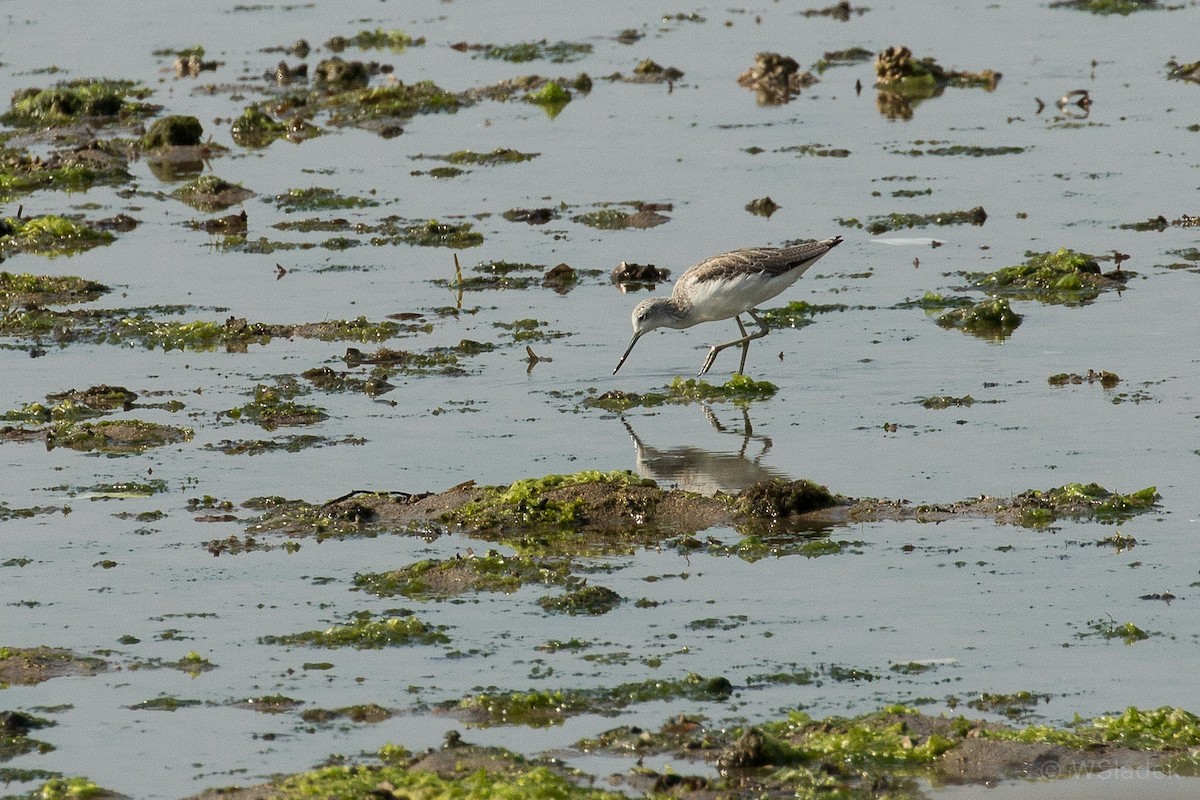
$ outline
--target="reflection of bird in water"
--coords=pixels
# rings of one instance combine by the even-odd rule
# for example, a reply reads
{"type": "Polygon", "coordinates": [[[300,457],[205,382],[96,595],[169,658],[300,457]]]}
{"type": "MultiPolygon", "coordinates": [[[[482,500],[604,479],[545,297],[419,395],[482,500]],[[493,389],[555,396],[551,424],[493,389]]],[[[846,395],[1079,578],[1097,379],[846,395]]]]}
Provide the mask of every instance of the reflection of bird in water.
{"type": "Polygon", "coordinates": [[[750,341],[765,336],[770,330],[753,308],[778,295],[797,281],[808,268],[843,240],[840,235],[831,238],[783,248],[747,248],[726,253],[704,260],[685,271],[676,283],[670,297],[651,297],[639,303],[632,313],[633,337],[613,372],[618,372],[641,335],[660,326],[681,329],[705,322],[734,318],[741,333],[740,338],[712,347],[698,375],[703,375],[710,369],[718,353],[727,348],[740,345],[743,351],[738,372],[743,374],[750,341]],[[748,335],[740,317],[745,312],[761,327],[758,332],[748,335]]]}
{"type": "Polygon", "coordinates": [[[632,438],[636,451],[637,471],[643,478],[651,478],[663,485],[676,485],[683,490],[708,495],[721,491],[735,493],[759,482],[785,476],[781,473],[760,463],[773,444],[769,437],[754,434],[747,410],[742,408],[744,430],[729,430],[721,423],[708,406],[702,408],[709,422],[717,432],[741,436],[743,441],[736,452],[716,452],[689,445],[666,449],[647,447],[623,416],[622,422],[632,438]],[[752,458],[747,457],[746,452],[752,440],[761,444],[761,451],[752,458]]]}

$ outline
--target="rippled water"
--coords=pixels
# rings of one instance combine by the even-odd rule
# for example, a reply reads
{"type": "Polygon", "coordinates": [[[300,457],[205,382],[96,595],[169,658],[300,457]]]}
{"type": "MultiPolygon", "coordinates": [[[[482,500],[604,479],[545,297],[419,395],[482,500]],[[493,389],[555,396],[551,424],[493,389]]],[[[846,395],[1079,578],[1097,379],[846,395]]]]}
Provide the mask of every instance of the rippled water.
{"type": "MultiPolygon", "coordinates": [[[[320,243],[327,234],[281,234],[269,225],[292,218],[269,199],[290,189],[323,186],[380,203],[335,214],[371,225],[386,217],[472,221],[484,244],[458,253],[467,272],[481,260],[595,269],[564,295],[545,288],[465,293],[458,317],[433,313],[456,302],[452,250],[397,245],[240,254],[184,223],[207,216],[163,195],[176,187],[134,162],[134,184],[73,194],[42,191],[19,199],[27,213],[131,214],[143,223],[111,244],[71,258],[12,257],[8,271],[80,275],[117,288],[95,307],[188,305],[183,318],[295,323],[419,312],[433,325],[385,344],[420,351],[470,338],[500,346],[470,360],[466,377],[399,377],[384,395],[312,393],[331,418],[303,433],[367,440],[292,453],[226,456],[208,445],[273,435],[218,414],[245,401],[255,385],[339,361],[346,343],[281,338],[243,353],[157,351],[80,343],[30,359],[27,342],[6,339],[0,354],[0,408],[18,408],[49,393],[104,383],[129,387],[147,402],[182,401],[183,411],[133,410],[131,416],[195,428],[191,442],[112,459],[17,442],[0,445],[1,501],[10,508],[69,506],[71,511],[0,523],[0,646],[51,646],[104,655],[123,670],[0,691],[5,710],[68,705],[36,736],[57,748],[9,764],[83,775],[135,797],[169,797],[310,767],[332,752],[354,754],[389,741],[421,749],[464,721],[425,710],[489,684],[504,689],[611,686],[644,678],[723,674],[741,688],[750,676],[837,664],[869,672],[878,679],[740,691],[727,703],[644,703],[617,717],[582,716],[552,729],[473,728],[466,738],[541,753],[625,722],[657,728],[673,711],[697,710],[716,720],[762,719],[801,704],[815,714],[868,712],[884,702],[947,698],[1029,690],[1049,698],[1036,714],[1054,723],[1137,705],[1200,708],[1194,677],[1197,495],[1195,286],[1195,227],[1143,233],[1119,226],[1200,209],[1196,85],[1166,79],[1168,59],[1193,60],[1198,8],[1104,17],[1028,3],[960,3],[937,11],[883,4],[839,22],[781,3],[742,7],[523,4],[519,13],[461,0],[450,2],[237,5],[202,1],[149,13],[122,3],[0,4],[0,95],[62,79],[103,76],[144,81],[166,113],[194,114],[229,152],[207,168],[258,193],[246,202],[251,236],[320,243]],[[701,491],[734,490],[766,477],[810,478],[842,494],[941,502],[1094,481],[1121,493],[1157,485],[1161,508],[1118,526],[1137,548],[1096,547],[1114,527],[1070,522],[1042,532],[971,519],[934,525],[878,522],[830,533],[855,544],[837,556],[753,561],[663,551],[584,561],[592,582],[660,604],[584,619],[545,615],[535,602],[545,588],[414,606],[424,620],[449,627],[451,646],[327,652],[258,644],[258,637],[324,627],[355,612],[403,605],[349,591],[353,575],[492,546],[457,535],[332,541],[213,559],[203,543],[241,533],[250,515],[236,504],[266,494],[319,502],[355,489],[439,491],[468,479],[492,483],[579,469],[628,469],[701,491]],[[620,260],[656,264],[673,272],[724,249],[840,234],[847,239],[783,298],[847,306],[799,330],[779,330],[752,346],[747,371],[780,387],[774,398],[756,403],[669,406],[619,415],[582,407],[590,393],[656,390],[699,367],[708,344],[732,338],[733,322],[646,336],[616,379],[609,375],[628,339],[629,310],[645,293],[620,294],[606,276],[620,260]],[[379,27],[426,37],[404,53],[347,51],[393,64],[398,77],[461,90],[524,74],[591,75],[596,85],[552,118],[535,105],[486,101],[451,114],[416,116],[395,139],[345,127],[308,141],[249,151],[231,142],[228,120],[267,92],[280,47],[379,27]],[[1014,302],[1025,323],[998,344],[945,330],[903,300],[962,291],[962,272],[990,271],[1063,246],[1103,256],[1119,249],[1137,278],[1081,308],[1014,302]],[[807,66],[831,50],[902,45],[952,68],[1003,72],[996,91],[949,88],[900,121],[879,113],[870,62],[831,68],[789,105],[763,106],[734,80],[764,50],[780,51],[807,66]],[[268,717],[230,704],[278,692],[323,709],[372,702],[402,713],[378,725],[310,728],[293,712],[268,717]],[[592,43],[593,53],[569,65],[482,60],[448,45],[541,40],[592,43]],[[670,204],[667,223],[647,230],[597,231],[569,217],[621,200],[670,204]],[[438,164],[412,156],[500,147],[540,154],[524,164],[476,168],[448,181],[412,174],[438,164]],[[919,228],[874,236],[841,220],[982,207],[986,225],[919,228]],[[531,345],[546,360],[528,370],[524,350],[494,324],[534,317],[562,336],[531,345]],[[675,84],[635,85],[599,79],[649,58],[685,73],[675,84]],[[157,50],[199,44],[218,70],[178,80],[157,50]],[[153,475],[169,491],[144,499],[91,498],[94,486],[153,475]],[[220,667],[193,678],[172,669],[128,668],[197,651],[220,667]],[[1120,374],[1119,387],[1047,385],[1047,376],[1094,369],[1120,374]],[[1132,622],[1153,635],[1131,646],[1087,634],[1102,621],[1132,622]],[[235,503],[233,522],[199,522],[186,501],[206,495],[235,503]],[[908,155],[943,144],[1023,149],[994,157],[908,155]],[[533,649],[549,639],[587,639],[602,661],[533,649]],[[507,221],[504,210],[570,206],[545,227],[507,221]],[[1086,118],[1066,118],[1053,101],[1078,88],[1095,101],[1086,118]],[[175,712],[130,709],[161,694],[204,702],[175,712]],[[970,394],[975,405],[929,411],[923,397],[970,394]],[[745,212],[746,202],[768,195],[783,207],[768,219],[745,212]],[[899,677],[890,664],[935,660],[931,672],[899,677]],[[849,150],[846,158],[796,154],[806,145],[849,150]],[[627,27],[646,34],[631,46],[614,40],[627,27]],[[932,191],[912,199],[892,196],[897,187],[932,191]],[[1170,604],[1138,598],[1167,591],[1179,598],[1170,604]]],[[[722,354],[710,378],[725,380],[737,354],[722,354]]]]}

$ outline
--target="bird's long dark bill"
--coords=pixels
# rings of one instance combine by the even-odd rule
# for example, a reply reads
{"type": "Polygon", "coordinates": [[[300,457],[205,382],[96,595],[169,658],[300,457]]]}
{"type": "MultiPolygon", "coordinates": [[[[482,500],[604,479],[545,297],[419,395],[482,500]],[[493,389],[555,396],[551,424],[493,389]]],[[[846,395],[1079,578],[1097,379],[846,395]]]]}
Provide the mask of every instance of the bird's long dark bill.
{"type": "Polygon", "coordinates": [[[614,376],[616,374],[624,363],[636,343],[640,337],[640,334],[635,334],[632,338],[626,350],[620,359],[613,371],[614,376]]]}

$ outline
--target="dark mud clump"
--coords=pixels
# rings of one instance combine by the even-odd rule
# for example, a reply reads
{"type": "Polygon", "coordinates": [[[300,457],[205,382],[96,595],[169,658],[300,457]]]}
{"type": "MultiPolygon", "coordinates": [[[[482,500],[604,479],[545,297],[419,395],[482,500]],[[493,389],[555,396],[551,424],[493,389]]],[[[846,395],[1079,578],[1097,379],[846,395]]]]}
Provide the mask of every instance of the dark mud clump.
{"type": "MultiPolygon", "coordinates": [[[[291,537],[374,535],[385,530],[448,534],[462,528],[476,538],[504,543],[517,549],[522,581],[540,574],[545,582],[559,582],[562,572],[538,573],[547,567],[537,558],[633,551],[717,526],[754,528],[760,522],[806,529],[886,520],[932,522],[964,517],[991,518],[1000,523],[1040,528],[1064,518],[1117,523],[1156,508],[1159,497],[1154,486],[1125,495],[1094,484],[1076,483],[1004,497],[982,495],[958,502],[915,505],[906,501],[843,497],[809,481],[770,481],[749,487],[740,494],[709,497],[674,489],[668,491],[631,473],[594,471],[519,480],[508,486],[479,487],[471,480],[440,493],[352,492],[318,506],[297,501],[246,502],[263,513],[246,529],[255,536],[272,532],[291,537]]],[[[506,588],[502,580],[469,563],[430,566],[417,572],[383,573],[365,578],[360,588],[383,593],[419,591],[425,573],[454,575],[459,566],[476,575],[460,574],[464,585],[477,581],[480,588],[506,588]]],[[[221,552],[241,551],[242,547],[213,542],[221,552]]]]}
{"type": "Polygon", "coordinates": [[[172,192],[173,196],[201,211],[208,212],[220,211],[254,196],[254,192],[239,185],[231,183],[213,175],[204,175],[172,192]]]}
{"type": "Polygon", "coordinates": [[[775,212],[781,208],[773,199],[767,196],[753,200],[746,204],[745,208],[749,213],[767,218],[770,218],[775,212]]]}
{"type": "Polygon", "coordinates": [[[799,64],[793,58],[772,52],[763,52],[756,56],[754,65],[742,73],[737,80],[738,84],[755,91],[757,100],[760,105],[780,105],[788,102],[802,91],[818,82],[818,78],[810,72],[800,70],[799,64]]]}
{"type": "Polygon", "coordinates": [[[201,144],[204,128],[195,116],[174,115],[155,120],[140,142],[142,148],[148,150],[170,147],[195,146],[201,144]]]}
{"type": "Polygon", "coordinates": [[[776,480],[756,484],[743,491],[738,497],[738,507],[745,514],[756,517],[788,517],[830,507],[836,503],[836,499],[827,488],[807,480],[788,481],[776,480]]]}
{"type": "Polygon", "coordinates": [[[629,289],[647,288],[652,289],[658,284],[667,281],[670,275],[670,270],[659,268],[651,264],[641,264],[622,262],[609,273],[611,281],[629,289]]]}

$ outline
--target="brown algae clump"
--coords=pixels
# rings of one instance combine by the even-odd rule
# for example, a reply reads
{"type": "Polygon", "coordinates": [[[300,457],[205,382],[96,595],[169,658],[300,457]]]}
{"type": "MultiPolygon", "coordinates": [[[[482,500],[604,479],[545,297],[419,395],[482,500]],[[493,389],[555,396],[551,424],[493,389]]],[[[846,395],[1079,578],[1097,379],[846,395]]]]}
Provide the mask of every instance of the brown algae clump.
{"type": "Polygon", "coordinates": [[[818,82],[818,78],[810,72],[801,72],[799,65],[793,58],[772,52],[761,52],[756,55],[754,66],[746,70],[737,79],[738,85],[755,90],[759,105],[780,105],[788,102],[806,88],[818,82]]]}
{"type": "Polygon", "coordinates": [[[735,502],[736,507],[743,513],[751,516],[776,518],[802,514],[809,511],[825,508],[835,505],[839,500],[825,487],[808,480],[789,481],[778,479],[773,481],[764,481],[749,487],[739,494],[735,502]]]}

